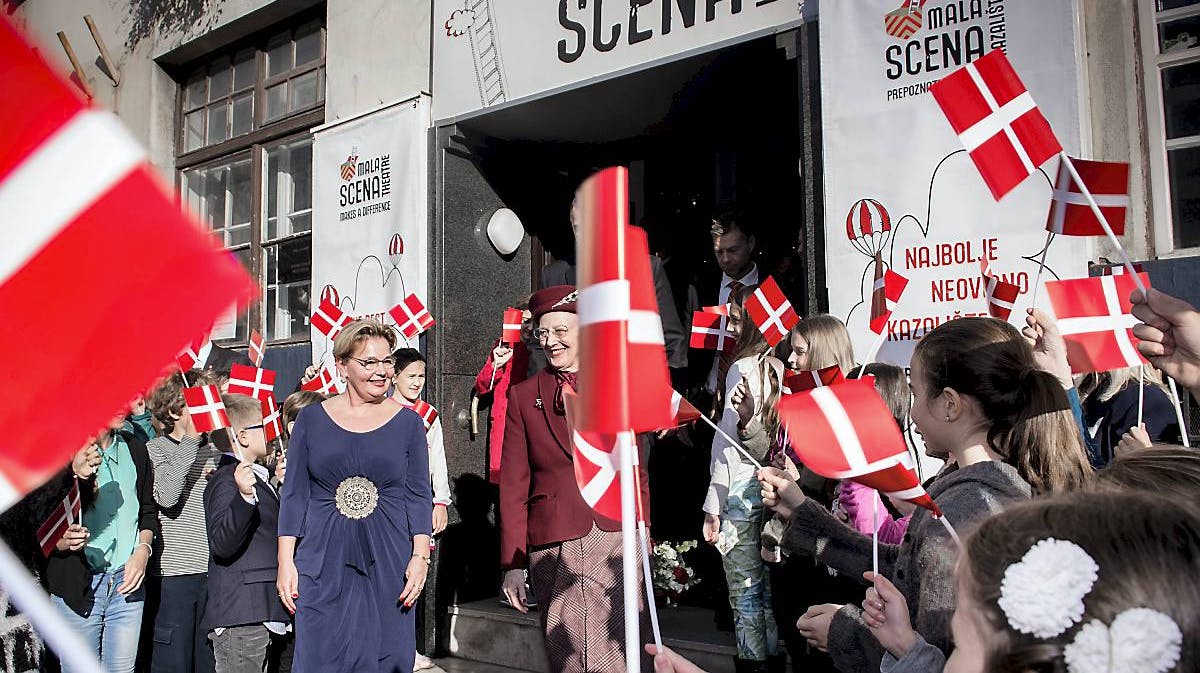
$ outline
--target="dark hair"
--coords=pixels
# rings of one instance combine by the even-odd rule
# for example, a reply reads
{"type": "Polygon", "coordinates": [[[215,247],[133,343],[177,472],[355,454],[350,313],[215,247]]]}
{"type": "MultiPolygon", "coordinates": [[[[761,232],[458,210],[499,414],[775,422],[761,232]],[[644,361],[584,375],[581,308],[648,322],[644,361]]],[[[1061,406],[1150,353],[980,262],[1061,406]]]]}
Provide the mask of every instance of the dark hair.
{"type": "Polygon", "coordinates": [[[1043,498],[1015,505],[983,521],[966,540],[959,568],[960,587],[982,611],[982,620],[997,634],[987,639],[990,649],[984,670],[996,673],[1056,672],[1065,671],[1063,653],[1084,624],[1097,620],[1108,626],[1119,613],[1132,608],[1150,608],[1173,618],[1184,636],[1180,661],[1170,671],[1194,671],[1200,669],[1200,648],[1195,634],[1200,633],[1200,584],[1194,580],[1196,559],[1200,557],[1200,516],[1194,508],[1144,492],[1079,493],[1043,498]],[[1084,599],[1084,612],[1080,621],[1055,637],[1042,638],[1014,631],[998,604],[1005,573],[1012,564],[1019,562],[1034,544],[1048,538],[1069,541],[1081,547],[1099,566],[1098,579],[1084,599]]]}
{"type": "Polygon", "coordinates": [[[1200,503],[1200,452],[1194,449],[1177,446],[1158,444],[1150,448],[1119,454],[1103,469],[1098,471],[1088,489],[1103,492],[1142,490],[1177,499],[1183,502],[1200,503]]]}
{"type": "Polygon", "coordinates": [[[396,360],[395,369],[394,371],[398,374],[408,366],[414,362],[427,362],[426,358],[417,349],[406,347],[395,350],[392,355],[396,360]]]}
{"type": "Polygon", "coordinates": [[[914,350],[913,360],[921,363],[932,400],[949,388],[978,401],[980,410],[987,419],[987,437],[990,448],[1016,469],[1037,493],[1068,490],[1082,485],[1092,473],[1081,439],[1080,429],[1070,408],[1066,393],[1056,377],[1039,369],[1029,345],[1011,324],[993,318],[967,317],[943,323],[923,337],[914,350]]]}
{"type": "Polygon", "coordinates": [[[281,420],[283,427],[283,438],[285,442],[289,439],[288,425],[294,422],[303,408],[315,404],[319,404],[325,400],[326,396],[318,392],[305,390],[300,390],[288,396],[283,403],[281,410],[281,420]]]}
{"type": "MultiPolygon", "coordinates": [[[[162,379],[146,396],[147,407],[151,413],[153,424],[158,427],[162,434],[170,434],[174,429],[176,419],[182,415],[186,405],[183,395],[184,383],[180,374],[176,373],[162,379]]],[[[198,370],[194,369],[186,373],[186,377],[191,386],[215,384],[219,377],[211,370],[198,370]]]]}
{"type": "Polygon", "coordinates": [[[907,427],[911,406],[911,393],[908,386],[907,378],[903,369],[894,365],[883,363],[875,362],[855,368],[848,374],[848,378],[857,379],[868,375],[874,377],[874,386],[892,413],[898,425],[902,430],[907,427]]]}
{"type": "Polygon", "coordinates": [[[743,213],[731,210],[718,213],[711,218],[710,234],[715,238],[729,233],[735,230],[741,231],[748,241],[755,236],[755,232],[752,219],[743,213]]]}

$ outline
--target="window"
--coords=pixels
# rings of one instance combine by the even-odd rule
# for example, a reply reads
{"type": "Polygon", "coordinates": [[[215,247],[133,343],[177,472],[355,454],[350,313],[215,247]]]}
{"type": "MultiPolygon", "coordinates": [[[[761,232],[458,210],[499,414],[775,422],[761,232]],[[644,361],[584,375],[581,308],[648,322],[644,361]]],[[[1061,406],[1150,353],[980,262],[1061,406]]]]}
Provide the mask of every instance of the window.
{"type": "Polygon", "coordinates": [[[245,343],[251,328],[258,329],[269,342],[307,341],[311,274],[312,182],[312,138],[308,130],[324,121],[325,32],[320,19],[308,19],[270,32],[197,64],[180,83],[177,165],[184,202],[196,212],[222,244],[259,280],[262,298],[241,316],[218,322],[212,339],[245,343]]]}
{"type": "Polygon", "coordinates": [[[1143,19],[1143,37],[1149,71],[1146,79],[1151,134],[1150,142],[1155,211],[1157,215],[1156,240],[1160,251],[1176,250],[1200,247],[1200,0],[1153,0],[1143,19]]]}

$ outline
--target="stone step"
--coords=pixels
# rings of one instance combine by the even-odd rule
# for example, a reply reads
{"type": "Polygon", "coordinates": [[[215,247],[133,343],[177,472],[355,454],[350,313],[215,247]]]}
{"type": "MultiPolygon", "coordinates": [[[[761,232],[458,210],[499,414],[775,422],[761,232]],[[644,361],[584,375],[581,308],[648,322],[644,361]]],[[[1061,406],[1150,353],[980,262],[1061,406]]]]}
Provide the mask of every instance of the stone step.
{"type": "MultiPolygon", "coordinates": [[[[538,615],[534,612],[522,614],[494,599],[450,607],[450,653],[454,658],[500,667],[495,670],[516,670],[537,673],[548,673],[538,615]]],[[[733,634],[715,630],[712,611],[695,608],[680,607],[661,609],[659,617],[664,643],[710,673],[732,673],[736,649],[733,634]]]]}

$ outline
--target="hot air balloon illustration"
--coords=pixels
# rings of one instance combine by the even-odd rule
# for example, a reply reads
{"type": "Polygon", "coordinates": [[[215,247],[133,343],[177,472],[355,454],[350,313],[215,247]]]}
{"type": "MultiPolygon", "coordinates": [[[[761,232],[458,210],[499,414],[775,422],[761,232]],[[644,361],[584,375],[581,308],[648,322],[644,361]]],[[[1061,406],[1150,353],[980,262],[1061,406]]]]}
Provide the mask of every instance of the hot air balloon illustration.
{"type": "Polygon", "coordinates": [[[404,252],[404,243],[402,238],[398,232],[391,237],[388,251],[392,265],[397,268],[404,252]]]}
{"type": "Polygon", "coordinates": [[[328,302],[336,306],[340,306],[340,295],[337,289],[331,284],[324,285],[321,295],[322,303],[328,302]]]}
{"type": "Polygon", "coordinates": [[[863,199],[856,202],[851,208],[846,219],[846,229],[848,238],[855,249],[872,258],[876,257],[886,245],[892,233],[891,218],[885,207],[875,199],[863,199]]]}

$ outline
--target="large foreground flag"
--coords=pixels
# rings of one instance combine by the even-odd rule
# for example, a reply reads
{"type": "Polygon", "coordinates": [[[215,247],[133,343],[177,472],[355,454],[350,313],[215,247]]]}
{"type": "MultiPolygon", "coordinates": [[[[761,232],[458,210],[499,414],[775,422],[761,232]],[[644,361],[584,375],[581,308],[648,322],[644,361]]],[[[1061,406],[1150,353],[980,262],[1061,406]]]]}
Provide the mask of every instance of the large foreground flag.
{"type": "MultiPolygon", "coordinates": [[[[1129,204],[1129,164],[1092,161],[1072,158],[1072,162],[1115,234],[1120,237],[1124,232],[1126,214],[1129,204]]],[[[1065,161],[1061,161],[1055,185],[1046,227],[1048,231],[1061,235],[1078,236],[1106,236],[1103,226],[1092,210],[1079,185],[1073,181],[1065,161]]]]}
{"type": "Polygon", "coordinates": [[[55,549],[58,542],[65,534],[70,526],[80,521],[81,513],[81,501],[78,480],[72,480],[71,487],[66,495],[48,519],[38,528],[37,533],[39,544],[44,556],[48,557],[55,549]]]}
{"type": "Polygon", "coordinates": [[[1003,52],[997,49],[951,73],[930,87],[931,92],[978,169],[996,200],[1000,199],[1028,177],[1050,158],[1063,150],[1050,126],[1003,52]]]}
{"type": "Polygon", "coordinates": [[[679,426],[687,424],[699,419],[702,415],[698,408],[676,391],[672,389],[672,412],[674,416],[675,425],[679,426]]]}
{"type": "Polygon", "coordinates": [[[799,439],[791,444],[802,462],[816,473],[831,479],[850,479],[898,499],[906,500],[940,515],[940,511],[922,487],[911,455],[890,410],[880,397],[871,379],[856,379],[783,398],[779,405],[779,414],[788,431],[788,437],[799,439]]]}
{"type": "Polygon", "coordinates": [[[626,440],[633,441],[633,432],[613,433],[614,434],[582,431],[576,428],[579,401],[577,392],[565,387],[563,399],[568,423],[571,433],[572,458],[576,483],[584,500],[597,514],[613,520],[621,521],[621,501],[618,475],[620,471],[620,454],[618,450],[626,440]]]}
{"type": "Polygon", "coordinates": [[[91,108],[73,88],[59,78],[6,19],[0,18],[0,158],[0,216],[6,235],[0,254],[0,366],[5,375],[5,396],[0,401],[0,427],[10,429],[0,456],[0,509],[4,509],[59,470],[69,457],[139,390],[151,388],[181,349],[235,304],[246,304],[255,296],[255,286],[231,254],[219,251],[202,228],[179,208],[177,198],[149,164],[143,151],[113,115],[91,108]],[[156,322],[154,329],[128,330],[113,327],[144,324],[146,306],[177,306],[169,320],[156,322]],[[30,362],[27,346],[34,334],[55,335],[52,352],[36,364],[30,362]],[[62,414],[63,382],[88,381],[87,393],[62,414]],[[112,272],[96,274],[97,264],[112,272]]]}
{"type": "MultiPolygon", "coordinates": [[[[1056,316],[1059,330],[1066,341],[1068,361],[1074,373],[1100,372],[1145,364],[1146,360],[1140,355],[1132,329],[1140,321],[1131,314],[1130,295],[1137,286],[1133,275],[1125,274],[1072,279],[1046,282],[1046,291],[1056,316]]],[[[1143,281],[1150,288],[1148,274],[1140,273],[1143,281]]]]}

